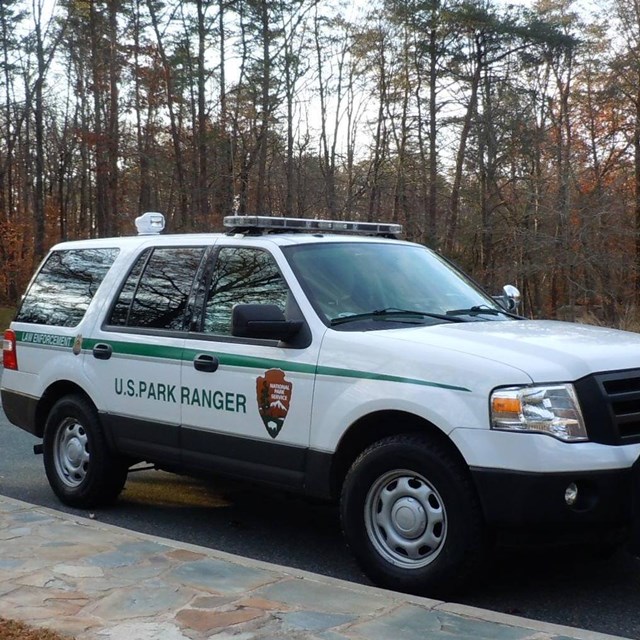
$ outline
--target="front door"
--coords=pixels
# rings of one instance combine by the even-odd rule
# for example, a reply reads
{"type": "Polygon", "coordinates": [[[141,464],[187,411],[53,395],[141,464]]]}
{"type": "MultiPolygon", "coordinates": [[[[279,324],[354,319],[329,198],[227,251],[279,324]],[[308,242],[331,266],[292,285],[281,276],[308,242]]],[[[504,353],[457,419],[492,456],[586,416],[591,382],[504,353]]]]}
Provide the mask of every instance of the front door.
{"type": "Polygon", "coordinates": [[[303,481],[304,467],[309,441],[309,430],[318,347],[310,338],[303,344],[285,344],[274,341],[232,337],[232,307],[239,303],[266,303],[278,305],[288,319],[301,319],[300,311],[274,255],[261,247],[243,246],[241,241],[228,239],[217,248],[201,296],[202,317],[200,327],[186,340],[181,389],[183,455],[190,463],[202,468],[226,472],[285,486],[299,486],[303,481]]]}

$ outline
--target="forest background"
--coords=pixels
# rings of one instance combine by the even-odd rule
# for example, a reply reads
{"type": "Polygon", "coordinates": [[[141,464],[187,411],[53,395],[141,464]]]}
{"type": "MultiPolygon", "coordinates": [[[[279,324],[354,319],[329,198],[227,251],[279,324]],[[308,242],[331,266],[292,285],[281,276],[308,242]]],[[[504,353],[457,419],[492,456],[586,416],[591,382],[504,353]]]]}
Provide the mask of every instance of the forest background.
{"type": "Polygon", "coordinates": [[[133,218],[147,210],[164,212],[171,232],[221,230],[223,215],[244,213],[401,222],[407,239],[425,243],[455,261],[494,294],[508,281],[523,291],[522,313],[639,328],[640,321],[640,0],[603,0],[599,13],[582,11],[572,0],[539,0],[529,8],[491,0],[371,0],[366,3],[312,0],[0,0],[0,305],[14,306],[45,250],[59,240],[133,233],[133,218]]]}

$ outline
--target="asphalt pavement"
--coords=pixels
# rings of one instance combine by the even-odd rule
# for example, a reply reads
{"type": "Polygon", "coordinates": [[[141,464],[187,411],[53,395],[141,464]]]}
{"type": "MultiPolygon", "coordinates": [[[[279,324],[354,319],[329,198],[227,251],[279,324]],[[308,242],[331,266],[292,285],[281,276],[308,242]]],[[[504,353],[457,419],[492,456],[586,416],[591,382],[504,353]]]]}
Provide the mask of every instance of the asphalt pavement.
{"type": "Polygon", "coordinates": [[[79,640],[493,640],[612,640],[615,636],[565,626],[555,625],[457,604],[416,597],[335,579],[137,532],[0,496],[0,615],[56,630],[79,640]]]}

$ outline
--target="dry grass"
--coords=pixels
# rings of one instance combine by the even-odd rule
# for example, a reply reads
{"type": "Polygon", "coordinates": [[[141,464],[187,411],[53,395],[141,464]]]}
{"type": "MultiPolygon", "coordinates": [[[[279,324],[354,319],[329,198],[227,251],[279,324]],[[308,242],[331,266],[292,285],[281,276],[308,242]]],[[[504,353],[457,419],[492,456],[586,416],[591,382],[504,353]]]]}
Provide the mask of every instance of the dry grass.
{"type": "MultiPolygon", "coordinates": [[[[633,332],[640,333],[640,312],[635,306],[629,305],[625,307],[617,307],[616,312],[615,319],[604,319],[601,313],[589,310],[578,310],[575,314],[574,322],[598,326],[615,328],[633,332]]],[[[563,318],[569,320],[573,318],[563,318]]]]}
{"type": "MultiPolygon", "coordinates": [[[[0,333],[9,327],[9,325],[13,318],[15,311],[15,309],[7,307],[0,307],[0,333]]],[[[1,635],[0,639],[1,640],[1,635]]]]}
{"type": "Polygon", "coordinates": [[[14,620],[10,620],[0,617],[0,640],[69,640],[69,636],[68,638],[50,630],[31,627],[23,623],[14,620]]]}

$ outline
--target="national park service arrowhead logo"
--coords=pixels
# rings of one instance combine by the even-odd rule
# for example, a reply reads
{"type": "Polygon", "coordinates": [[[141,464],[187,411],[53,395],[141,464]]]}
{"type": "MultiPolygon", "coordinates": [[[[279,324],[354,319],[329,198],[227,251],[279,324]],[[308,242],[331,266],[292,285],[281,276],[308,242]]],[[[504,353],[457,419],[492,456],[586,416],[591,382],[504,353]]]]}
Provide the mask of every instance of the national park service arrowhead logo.
{"type": "Polygon", "coordinates": [[[292,384],[286,380],[284,371],[277,369],[269,369],[264,375],[257,378],[256,385],[258,409],[263,422],[270,436],[275,439],[281,430],[289,410],[292,393],[292,384]]]}
{"type": "Polygon", "coordinates": [[[82,346],[83,338],[81,334],[78,334],[75,338],[72,349],[73,354],[75,355],[79,355],[80,354],[82,350],[82,346]]]}

